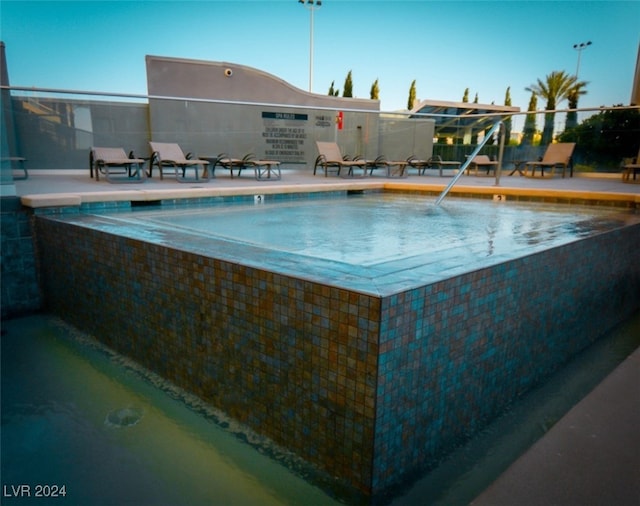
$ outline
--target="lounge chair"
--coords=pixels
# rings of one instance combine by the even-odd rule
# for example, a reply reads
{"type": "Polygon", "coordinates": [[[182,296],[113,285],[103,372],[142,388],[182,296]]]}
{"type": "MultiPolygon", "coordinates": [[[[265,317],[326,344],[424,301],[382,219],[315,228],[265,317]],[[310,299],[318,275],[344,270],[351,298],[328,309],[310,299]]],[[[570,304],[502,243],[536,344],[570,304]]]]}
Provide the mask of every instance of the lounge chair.
{"type": "Polygon", "coordinates": [[[149,172],[151,178],[154,165],[158,167],[160,174],[160,178],[163,179],[163,173],[165,168],[174,168],[176,179],[180,182],[187,183],[205,180],[209,181],[208,167],[209,163],[207,160],[195,159],[190,158],[191,154],[185,156],[179,145],[175,143],[170,143],[154,142],[148,142],[152,153],[149,172]],[[186,178],[186,172],[188,168],[194,168],[194,178],[186,178]],[[198,169],[203,168],[202,177],[199,176],[198,169]]]}
{"type": "Polygon", "coordinates": [[[417,169],[418,175],[424,175],[427,169],[437,169],[441,178],[443,175],[443,168],[448,167],[458,169],[462,163],[455,161],[444,161],[441,156],[435,155],[427,159],[420,159],[412,155],[407,160],[408,167],[417,169]]]}
{"type": "Polygon", "coordinates": [[[420,159],[413,155],[407,158],[408,168],[413,168],[417,170],[418,175],[423,175],[430,162],[431,159],[420,159]]]}
{"type": "Polygon", "coordinates": [[[482,168],[486,168],[487,175],[489,175],[491,170],[495,172],[498,162],[492,160],[486,155],[476,155],[469,164],[467,168],[467,175],[473,167],[475,170],[475,175],[478,175],[478,169],[482,168]]]}
{"type": "Polygon", "coordinates": [[[218,167],[226,169],[230,171],[231,178],[234,178],[233,169],[239,170],[242,163],[242,159],[237,158],[233,158],[225,153],[221,153],[216,156],[207,157],[211,164],[211,177],[215,177],[215,171],[218,167]]]}
{"type": "Polygon", "coordinates": [[[630,159],[626,161],[621,165],[622,171],[622,180],[629,183],[632,173],[634,182],[635,181],[637,172],[640,171],[640,147],[638,153],[635,159],[630,159]]]}
{"type": "Polygon", "coordinates": [[[108,181],[112,183],[139,183],[144,181],[146,177],[144,169],[145,159],[134,158],[133,151],[128,156],[123,148],[105,147],[92,147],[89,154],[90,172],[90,178],[95,177],[98,182],[101,173],[105,176],[108,181]]]}
{"type": "Polygon", "coordinates": [[[461,165],[461,162],[455,161],[444,161],[440,155],[435,155],[428,159],[422,169],[422,176],[427,169],[439,169],[439,176],[442,177],[443,175],[443,169],[446,168],[459,169],[461,165]]]}
{"type": "Polygon", "coordinates": [[[24,180],[28,179],[28,172],[25,166],[26,158],[22,157],[1,157],[0,161],[4,166],[4,163],[8,163],[12,171],[14,180],[24,180]],[[23,173],[19,175],[15,174],[15,171],[20,171],[23,173]]]}
{"type": "Polygon", "coordinates": [[[570,168],[570,177],[573,177],[573,172],[572,155],[575,147],[575,143],[553,143],[548,146],[542,160],[536,161],[526,162],[524,172],[525,176],[531,167],[531,176],[535,176],[535,172],[536,168],[540,168],[542,177],[544,175],[544,169],[547,168],[553,169],[558,168],[562,168],[562,177],[565,178],[566,169],[570,168]]]}
{"type": "MultiPolygon", "coordinates": [[[[373,175],[373,171],[380,169],[386,171],[386,177],[393,178],[400,178],[408,176],[406,169],[408,162],[407,160],[393,161],[388,160],[384,155],[380,155],[373,160],[364,160],[366,164],[365,171],[369,170],[369,175],[373,175]]],[[[357,158],[354,160],[362,160],[361,158],[357,158]]]]}
{"type": "Polygon", "coordinates": [[[315,175],[318,167],[323,167],[326,178],[330,169],[335,169],[338,176],[343,168],[348,169],[347,177],[354,177],[354,169],[358,168],[363,170],[362,177],[366,176],[367,165],[365,160],[348,160],[343,157],[336,142],[332,142],[316,141],[317,148],[319,154],[315,161],[313,174],[315,175]]]}
{"type": "Polygon", "coordinates": [[[273,160],[265,160],[257,158],[253,153],[246,154],[242,159],[232,158],[224,152],[217,156],[213,165],[212,174],[215,174],[215,169],[218,165],[229,170],[232,178],[234,177],[233,172],[234,169],[238,171],[238,177],[240,177],[242,170],[252,168],[254,171],[255,180],[281,180],[280,162],[273,160]]]}

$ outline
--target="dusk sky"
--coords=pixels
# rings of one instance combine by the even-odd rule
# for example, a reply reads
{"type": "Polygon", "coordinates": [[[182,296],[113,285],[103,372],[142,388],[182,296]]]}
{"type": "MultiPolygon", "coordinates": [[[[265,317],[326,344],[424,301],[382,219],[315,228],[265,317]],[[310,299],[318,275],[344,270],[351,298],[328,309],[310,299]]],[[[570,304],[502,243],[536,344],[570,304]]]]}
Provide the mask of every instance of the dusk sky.
{"type": "MultiPolygon", "coordinates": [[[[526,111],[530,95],[524,88],[557,69],[575,74],[579,55],[572,45],[592,41],[581,54],[579,78],[588,82],[587,95],[581,98],[581,107],[629,103],[640,39],[640,1],[582,1],[324,0],[314,15],[314,93],[326,94],[332,81],[341,91],[348,71],[352,71],[355,97],[368,98],[372,83],[378,78],[382,111],[406,108],[410,85],[415,78],[418,99],[460,101],[467,86],[472,101],[477,93],[479,102],[503,104],[507,87],[511,87],[512,104],[526,111]]],[[[145,55],[165,56],[243,64],[270,73],[304,90],[308,90],[310,11],[296,0],[227,1],[217,0],[165,1],[62,1],[0,0],[1,38],[5,43],[11,85],[137,94],[147,94],[145,55]]]]}

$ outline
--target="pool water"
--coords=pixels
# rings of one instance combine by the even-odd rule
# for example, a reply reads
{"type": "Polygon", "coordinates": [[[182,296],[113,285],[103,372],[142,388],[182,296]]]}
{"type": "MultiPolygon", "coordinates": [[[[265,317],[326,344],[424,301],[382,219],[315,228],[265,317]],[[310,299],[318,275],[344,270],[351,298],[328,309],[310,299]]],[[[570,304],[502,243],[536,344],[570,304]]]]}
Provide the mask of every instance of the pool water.
{"type": "Polygon", "coordinates": [[[437,207],[430,196],[376,193],[337,198],[269,202],[261,205],[241,205],[137,214],[136,218],[147,222],[211,235],[233,241],[271,249],[283,250],[295,254],[358,265],[370,266],[419,255],[441,255],[462,248],[471,255],[483,257],[507,253],[531,252],[532,247],[540,246],[549,247],[589,234],[620,214],[620,210],[591,207],[580,207],[518,202],[498,202],[470,199],[452,199],[437,207]]]}
{"type": "MultiPolygon", "coordinates": [[[[260,505],[281,504],[328,505],[340,503],[309,483],[303,469],[297,467],[295,459],[225,418],[222,414],[53,317],[42,315],[2,322],[2,485],[8,490],[19,485],[62,485],[66,495],[49,502],[54,504],[111,505],[260,505]]],[[[527,395],[470,442],[453,453],[434,470],[391,502],[394,506],[420,504],[466,505],[640,344],[640,313],[576,357],[541,387],[527,395]]],[[[40,498],[3,498],[3,504],[46,504],[40,498]]]]}
{"type": "Polygon", "coordinates": [[[357,195],[308,198],[266,198],[256,205],[251,199],[217,204],[179,206],[90,215],[64,216],[65,220],[116,235],[164,245],[206,256],[215,252],[216,258],[362,292],[382,296],[427,284],[531,254],[640,221],[640,217],[622,209],[587,206],[571,206],[542,203],[452,198],[435,207],[433,197],[413,194],[366,193],[357,195]]]}

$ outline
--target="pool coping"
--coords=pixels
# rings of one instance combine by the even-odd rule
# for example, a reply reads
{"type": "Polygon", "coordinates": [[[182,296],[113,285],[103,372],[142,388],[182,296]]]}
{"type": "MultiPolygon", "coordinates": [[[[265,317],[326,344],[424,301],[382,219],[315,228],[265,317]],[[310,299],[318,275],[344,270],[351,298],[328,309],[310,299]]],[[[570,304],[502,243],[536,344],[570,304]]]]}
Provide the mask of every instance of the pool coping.
{"type": "MultiPolygon", "coordinates": [[[[218,187],[155,189],[134,189],[107,191],[30,194],[20,197],[22,205],[34,209],[52,207],[78,207],[84,204],[106,202],[146,202],[181,199],[192,199],[227,196],[306,193],[338,191],[360,191],[373,190],[413,192],[420,192],[437,195],[443,191],[446,185],[442,184],[393,181],[353,181],[313,184],[281,184],[272,186],[218,187]]],[[[620,192],[526,188],[500,187],[484,187],[462,185],[453,187],[450,191],[451,195],[471,197],[488,198],[498,195],[509,198],[572,204],[611,205],[632,208],[640,208],[640,194],[620,192]]]]}

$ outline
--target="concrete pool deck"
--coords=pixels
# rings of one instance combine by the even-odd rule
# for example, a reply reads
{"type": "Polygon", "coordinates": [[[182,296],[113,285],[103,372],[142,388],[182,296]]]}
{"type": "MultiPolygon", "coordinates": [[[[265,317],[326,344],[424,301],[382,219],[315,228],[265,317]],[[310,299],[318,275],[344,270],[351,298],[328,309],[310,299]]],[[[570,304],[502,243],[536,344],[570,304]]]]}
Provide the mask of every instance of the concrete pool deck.
{"type": "MultiPolygon", "coordinates": [[[[241,177],[230,178],[227,172],[217,171],[216,177],[210,180],[191,183],[181,183],[170,177],[148,179],[142,183],[116,184],[91,179],[85,171],[31,171],[28,179],[15,181],[16,195],[23,197],[23,204],[34,207],[41,207],[107,201],[147,201],[174,198],[194,198],[219,195],[283,193],[305,191],[325,191],[337,189],[358,189],[395,188],[403,190],[420,190],[438,194],[451,182],[451,174],[441,177],[434,175],[411,175],[407,178],[393,179],[377,176],[350,179],[331,176],[313,175],[311,170],[289,169],[285,167],[282,171],[282,179],[278,181],[256,181],[249,170],[241,177]]],[[[463,176],[453,188],[451,194],[469,195],[473,194],[489,196],[502,193],[508,197],[529,197],[542,200],[587,203],[617,203],[627,207],[640,205],[640,182],[624,183],[619,173],[603,177],[594,177],[587,175],[571,178],[551,177],[539,178],[502,175],[498,187],[494,176],[463,176]]]]}
{"type": "MultiPolygon", "coordinates": [[[[633,505],[640,503],[640,378],[640,349],[636,351],[512,465],[474,501],[474,505],[608,504],[633,505]]],[[[139,200],[157,200],[167,198],[186,198],[240,193],[247,194],[281,193],[291,191],[320,191],[332,189],[360,189],[388,187],[440,192],[452,178],[431,175],[392,179],[376,176],[364,179],[345,179],[312,175],[310,171],[284,169],[281,181],[256,182],[250,175],[231,179],[226,171],[208,182],[182,184],[170,179],[150,179],[141,184],[114,184],[90,179],[86,173],[69,171],[57,173],[32,171],[29,179],[15,182],[16,194],[24,198],[23,202],[34,207],[62,205],[78,205],[84,202],[139,200]]],[[[572,202],[612,203],[637,209],[640,204],[640,183],[623,183],[620,177],[529,178],[503,175],[498,188],[494,176],[464,176],[455,187],[456,191],[469,194],[529,196],[543,200],[561,200],[572,202]]]]}

